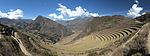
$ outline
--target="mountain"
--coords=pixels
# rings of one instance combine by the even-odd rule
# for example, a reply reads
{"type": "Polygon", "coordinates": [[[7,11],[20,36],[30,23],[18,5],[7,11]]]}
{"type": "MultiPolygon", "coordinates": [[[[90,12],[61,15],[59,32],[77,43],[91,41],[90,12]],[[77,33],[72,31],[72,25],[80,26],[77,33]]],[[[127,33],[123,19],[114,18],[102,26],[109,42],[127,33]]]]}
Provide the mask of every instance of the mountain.
{"type": "Polygon", "coordinates": [[[36,35],[40,35],[41,38],[45,41],[49,41],[55,43],[64,37],[67,36],[71,35],[73,32],[69,29],[68,29],[64,26],[58,23],[47,18],[42,16],[38,16],[33,22],[27,24],[27,27],[26,25],[25,30],[36,35]]]}
{"type": "Polygon", "coordinates": [[[71,35],[73,33],[70,29],[66,29],[68,28],[64,26],[52,20],[51,20],[48,18],[42,16],[38,16],[35,20],[21,19],[15,19],[1,18],[0,20],[1,24],[7,25],[15,28],[16,29],[17,29],[23,32],[30,33],[37,35],[40,35],[40,39],[42,39],[44,41],[48,41],[54,43],[55,43],[64,37],[71,35]]]}
{"type": "Polygon", "coordinates": [[[80,39],[79,37],[80,35],[74,39],[70,42],[64,45],[56,45],[56,49],[57,48],[61,50],[66,50],[70,53],[69,54],[65,52],[62,51],[65,56],[66,53],[66,55],[68,54],[68,56],[71,55],[69,56],[76,54],[74,55],[81,56],[79,55],[84,56],[149,56],[150,54],[149,55],[150,50],[149,46],[150,40],[149,42],[150,36],[149,38],[150,31],[149,33],[150,27],[150,23],[149,19],[150,17],[149,16],[145,14],[145,15],[138,17],[134,19],[128,19],[127,17],[115,15],[116,16],[111,16],[95,17],[90,21],[88,23],[85,29],[87,31],[84,31],[80,34],[82,35],[80,39]],[[144,19],[144,21],[140,21],[140,19],[144,19]],[[143,18],[140,18],[144,16],[147,16],[143,18]],[[141,22],[138,22],[139,21],[141,22]],[[88,33],[90,34],[87,34],[88,33]],[[87,54],[89,55],[86,55],[87,54]]]}
{"type": "Polygon", "coordinates": [[[13,24],[8,24],[9,26],[2,24],[0,24],[0,56],[149,56],[150,54],[150,31],[150,23],[149,19],[150,14],[146,14],[133,19],[129,19],[126,17],[117,15],[111,16],[96,17],[92,17],[87,20],[81,20],[77,19],[77,20],[68,21],[68,22],[65,26],[42,16],[38,16],[35,20],[31,21],[26,21],[28,22],[23,23],[24,28],[19,28],[16,26],[11,26],[13,24]],[[70,42],[68,42],[70,37],[74,37],[75,36],[72,30],[75,31],[82,31],[73,40],[72,38],[70,42]],[[76,29],[69,25],[67,24],[76,25],[72,23],[79,23],[80,27],[82,24],[84,25],[80,28],[76,29]],[[61,40],[62,39],[65,41],[61,44],[59,44],[61,40]]]}
{"type": "Polygon", "coordinates": [[[28,19],[12,19],[4,18],[0,18],[0,23],[6,25],[13,27],[17,28],[15,29],[20,29],[25,28],[26,24],[33,21],[34,20],[28,19]]]}
{"type": "MultiPolygon", "coordinates": [[[[106,32],[102,32],[104,33],[108,33],[109,31],[117,28],[119,30],[122,28],[130,27],[131,25],[135,24],[134,20],[129,19],[126,17],[118,15],[113,15],[115,16],[109,16],[95,17],[90,18],[89,22],[88,20],[84,27],[86,29],[82,29],[84,30],[80,33],[82,34],[79,34],[76,38],[75,37],[73,41],[81,38],[94,32],[103,31],[108,31],[106,32]]],[[[116,29],[115,31],[117,31],[116,29]]]]}
{"type": "Polygon", "coordinates": [[[66,26],[66,27],[72,29],[74,31],[82,31],[84,28],[85,30],[85,28],[87,24],[91,19],[93,17],[87,17],[81,18],[79,17],[73,20],[67,21],[66,21],[60,24],[62,24],[66,26]]]}
{"type": "Polygon", "coordinates": [[[0,23],[8,25],[16,25],[18,23],[24,22],[28,23],[34,21],[31,19],[14,19],[4,18],[0,18],[0,23]]]}

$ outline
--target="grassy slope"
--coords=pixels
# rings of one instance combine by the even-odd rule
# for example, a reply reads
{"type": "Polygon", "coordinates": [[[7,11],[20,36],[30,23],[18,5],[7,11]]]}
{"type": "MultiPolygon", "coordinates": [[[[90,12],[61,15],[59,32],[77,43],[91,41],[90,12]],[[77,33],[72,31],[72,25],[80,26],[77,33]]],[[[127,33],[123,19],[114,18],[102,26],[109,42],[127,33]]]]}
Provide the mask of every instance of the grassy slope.
{"type": "Polygon", "coordinates": [[[133,25],[137,23],[133,20],[131,20],[125,17],[110,16],[106,16],[102,17],[95,17],[90,21],[88,23],[86,27],[86,30],[85,28],[81,34],[80,34],[70,42],[74,42],[79,39],[94,32],[99,32],[105,34],[106,34],[118,31],[122,30],[124,28],[131,27],[129,26],[133,25]]]}

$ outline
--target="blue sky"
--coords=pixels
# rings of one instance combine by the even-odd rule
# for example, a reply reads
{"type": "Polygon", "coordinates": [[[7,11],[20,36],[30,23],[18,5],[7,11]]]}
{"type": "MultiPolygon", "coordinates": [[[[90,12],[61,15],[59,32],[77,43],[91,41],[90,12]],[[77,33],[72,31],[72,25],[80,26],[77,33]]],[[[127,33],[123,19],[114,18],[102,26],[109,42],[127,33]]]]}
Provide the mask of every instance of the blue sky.
{"type": "MultiPolygon", "coordinates": [[[[58,7],[59,9],[59,7],[58,3],[62,4],[62,5],[67,7],[68,9],[75,10],[76,7],[81,6],[81,7],[86,9],[86,11],[93,13],[98,13],[100,15],[109,15],[118,14],[125,15],[127,11],[131,8],[134,2],[134,0],[0,0],[0,11],[5,12],[5,13],[9,11],[11,10],[9,9],[15,9],[13,10],[20,9],[22,10],[24,15],[23,14],[23,18],[30,19],[32,19],[39,15],[46,16],[44,17],[49,17],[48,15],[51,13],[56,13],[57,15],[61,13],[60,12],[56,10],[58,7]]],[[[137,0],[139,1],[139,5],[145,9],[142,11],[149,11],[150,9],[150,0],[137,0]]]]}

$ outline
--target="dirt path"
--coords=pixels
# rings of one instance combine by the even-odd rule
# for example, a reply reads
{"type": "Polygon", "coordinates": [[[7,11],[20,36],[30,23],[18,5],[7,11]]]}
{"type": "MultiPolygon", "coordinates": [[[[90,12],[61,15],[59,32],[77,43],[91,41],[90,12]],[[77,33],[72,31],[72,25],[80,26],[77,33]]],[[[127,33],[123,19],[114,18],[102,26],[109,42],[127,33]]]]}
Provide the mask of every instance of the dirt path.
{"type": "Polygon", "coordinates": [[[149,29],[148,39],[147,48],[148,46],[149,55],[150,53],[150,31],[149,29]]]}
{"type": "Polygon", "coordinates": [[[28,56],[32,56],[26,49],[23,44],[21,40],[16,38],[16,37],[20,37],[16,34],[18,33],[15,33],[15,37],[13,37],[19,44],[21,50],[24,54],[28,56]]]}
{"type": "Polygon", "coordinates": [[[1,40],[2,36],[0,33],[0,38],[1,40]]]}

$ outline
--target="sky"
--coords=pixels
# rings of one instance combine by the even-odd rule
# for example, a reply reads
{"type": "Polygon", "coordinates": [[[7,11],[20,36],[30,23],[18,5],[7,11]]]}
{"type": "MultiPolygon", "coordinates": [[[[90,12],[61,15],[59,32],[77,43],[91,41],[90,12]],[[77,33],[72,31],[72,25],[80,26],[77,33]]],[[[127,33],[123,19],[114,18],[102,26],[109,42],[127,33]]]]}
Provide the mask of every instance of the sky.
{"type": "Polygon", "coordinates": [[[128,17],[133,17],[133,19],[135,15],[139,15],[144,13],[145,12],[150,11],[150,0],[138,0],[138,6],[141,7],[137,9],[135,5],[134,9],[133,6],[136,0],[0,0],[0,17],[7,17],[13,19],[23,18],[24,19],[33,19],[40,15],[50,18],[55,19],[53,18],[60,20],[70,20],[75,18],[76,17],[81,16],[85,17],[86,16],[95,16],[112,15],[124,15],[126,16],[131,15],[128,17]],[[135,10],[137,11],[134,11],[135,10]]]}

